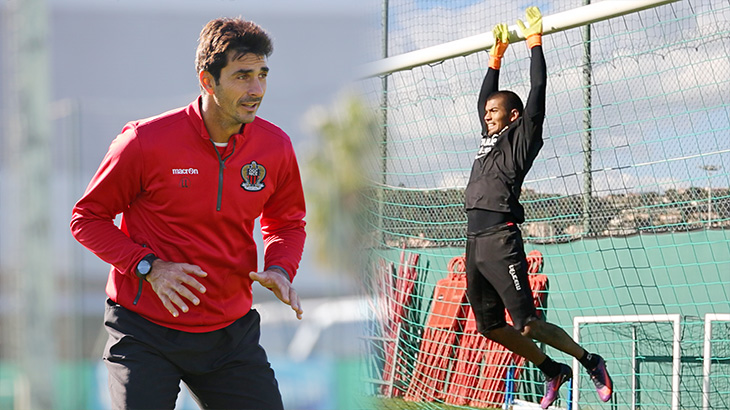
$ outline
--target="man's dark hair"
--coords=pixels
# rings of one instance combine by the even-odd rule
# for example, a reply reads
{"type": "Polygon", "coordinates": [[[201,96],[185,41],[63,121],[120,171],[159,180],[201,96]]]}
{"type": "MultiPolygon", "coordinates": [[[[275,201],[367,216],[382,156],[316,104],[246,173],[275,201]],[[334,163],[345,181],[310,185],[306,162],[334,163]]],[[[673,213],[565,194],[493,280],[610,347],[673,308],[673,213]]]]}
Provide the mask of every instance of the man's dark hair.
{"type": "Polygon", "coordinates": [[[252,53],[260,56],[269,57],[273,51],[272,41],[267,32],[254,22],[244,20],[240,18],[221,18],[209,21],[200,33],[195,62],[197,72],[209,71],[218,85],[221,71],[227,64],[229,51],[233,51],[232,61],[247,53],[252,53]]]}
{"type": "Polygon", "coordinates": [[[511,91],[507,90],[501,90],[493,93],[489,95],[487,101],[494,99],[501,99],[502,103],[506,109],[507,113],[510,113],[512,109],[516,109],[521,116],[522,116],[524,108],[523,102],[517,94],[511,91]]]}

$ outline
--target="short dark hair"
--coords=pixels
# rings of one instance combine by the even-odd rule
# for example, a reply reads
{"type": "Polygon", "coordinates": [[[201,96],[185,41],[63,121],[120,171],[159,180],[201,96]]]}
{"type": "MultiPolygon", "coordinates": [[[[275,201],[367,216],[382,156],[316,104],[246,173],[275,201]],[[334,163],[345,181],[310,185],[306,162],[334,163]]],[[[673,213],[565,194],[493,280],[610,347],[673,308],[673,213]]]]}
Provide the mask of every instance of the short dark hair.
{"type": "Polygon", "coordinates": [[[500,98],[507,112],[511,112],[511,110],[516,109],[521,116],[522,116],[524,108],[523,102],[517,94],[511,91],[507,90],[501,90],[493,93],[488,96],[487,101],[494,99],[500,98]]]}
{"type": "Polygon", "coordinates": [[[269,57],[273,51],[273,45],[270,37],[266,31],[254,22],[244,20],[240,18],[218,18],[207,23],[200,33],[195,62],[197,72],[208,71],[218,84],[221,71],[227,64],[229,51],[234,51],[233,60],[247,53],[252,53],[260,56],[269,57]]]}

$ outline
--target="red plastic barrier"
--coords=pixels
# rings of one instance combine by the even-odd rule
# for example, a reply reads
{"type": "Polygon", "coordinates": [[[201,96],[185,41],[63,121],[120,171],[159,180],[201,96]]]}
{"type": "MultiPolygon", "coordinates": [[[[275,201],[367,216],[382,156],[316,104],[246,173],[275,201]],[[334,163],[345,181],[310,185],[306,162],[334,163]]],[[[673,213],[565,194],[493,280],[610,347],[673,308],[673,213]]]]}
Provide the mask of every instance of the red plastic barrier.
{"type": "Polygon", "coordinates": [[[456,350],[456,358],[446,397],[443,399],[446,403],[458,405],[467,405],[470,399],[477,394],[473,391],[478,383],[477,376],[480,372],[485,351],[492,342],[477,332],[473,311],[470,306],[466,306],[467,312],[467,318],[464,325],[463,333],[460,338],[459,344],[456,350]]]}
{"type": "Polygon", "coordinates": [[[416,253],[410,254],[407,258],[407,264],[405,264],[406,258],[405,248],[400,254],[400,262],[394,284],[390,273],[387,273],[388,277],[385,281],[386,297],[388,301],[388,320],[383,333],[390,340],[384,341],[385,359],[383,374],[383,380],[387,383],[380,387],[381,394],[391,397],[397,397],[403,394],[402,390],[391,388],[391,385],[404,384],[407,377],[404,367],[404,359],[398,353],[398,329],[403,321],[403,316],[405,308],[410,302],[417,275],[416,267],[420,255],[416,253]]]}
{"type": "MultiPolygon", "coordinates": [[[[524,364],[525,359],[509,351],[499,344],[484,337],[477,332],[474,316],[470,306],[466,306],[467,312],[467,317],[463,324],[463,333],[459,339],[447,392],[444,398],[445,403],[457,405],[470,405],[476,407],[491,407],[500,406],[504,401],[505,381],[508,369],[512,364],[517,365],[513,378],[518,380],[521,368],[524,364]]],[[[528,277],[533,294],[534,303],[538,307],[545,306],[547,283],[547,276],[534,274],[542,270],[542,254],[536,250],[529,253],[527,257],[528,272],[533,274],[528,277]]],[[[506,310],[506,321],[511,325],[512,319],[506,310]]],[[[543,314],[543,310],[538,310],[538,316],[543,314]]]]}
{"type": "MultiPolygon", "coordinates": [[[[448,265],[448,276],[438,282],[434,292],[432,309],[426,324],[416,365],[404,399],[410,401],[427,401],[442,400],[449,404],[488,407],[500,406],[504,400],[505,381],[508,369],[513,364],[517,366],[513,378],[518,379],[524,359],[478,333],[473,313],[466,298],[465,258],[461,256],[452,259],[448,265]]],[[[536,307],[541,308],[545,306],[548,282],[546,276],[538,273],[542,270],[543,262],[542,254],[538,251],[532,251],[527,256],[529,279],[536,307]]],[[[505,311],[507,323],[513,324],[509,313],[505,311]]],[[[544,312],[539,309],[538,316],[544,312]]]]}
{"type": "Polygon", "coordinates": [[[425,327],[418,357],[408,389],[404,399],[410,401],[431,401],[444,398],[446,380],[452,362],[454,347],[457,343],[457,333],[460,327],[459,320],[465,318],[466,292],[466,278],[464,274],[452,271],[450,263],[450,270],[446,278],[439,280],[433,295],[432,309],[425,327]]]}
{"type": "MultiPolygon", "coordinates": [[[[514,363],[515,367],[514,380],[518,380],[523,366],[525,362],[524,358],[509,351],[502,346],[490,340],[485,347],[484,362],[481,373],[478,377],[476,386],[471,392],[469,405],[476,407],[492,407],[499,406],[504,403],[504,397],[506,378],[509,367],[514,363]]],[[[540,274],[533,274],[528,277],[532,291],[534,304],[538,307],[543,306],[547,295],[547,276],[540,274]]],[[[507,311],[507,321],[509,325],[513,323],[507,311]]],[[[542,315],[544,311],[538,310],[538,316],[542,315]]]]}

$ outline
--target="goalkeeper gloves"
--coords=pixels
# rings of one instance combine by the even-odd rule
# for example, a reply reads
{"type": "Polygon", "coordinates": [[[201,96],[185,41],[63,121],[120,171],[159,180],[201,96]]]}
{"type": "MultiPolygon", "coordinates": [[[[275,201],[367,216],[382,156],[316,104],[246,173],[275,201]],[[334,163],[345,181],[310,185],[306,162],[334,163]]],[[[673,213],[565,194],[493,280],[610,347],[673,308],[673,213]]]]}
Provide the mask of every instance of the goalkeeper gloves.
{"type": "Polygon", "coordinates": [[[527,39],[527,44],[530,49],[538,45],[542,45],[542,34],[543,30],[542,23],[542,16],[540,11],[535,5],[527,8],[525,13],[528,26],[526,27],[522,20],[517,19],[517,24],[522,34],[527,39]]]}
{"type": "Polygon", "coordinates": [[[509,33],[508,26],[504,23],[500,23],[495,26],[493,30],[494,44],[490,52],[489,68],[498,70],[501,65],[501,60],[509,44],[509,33]]]}

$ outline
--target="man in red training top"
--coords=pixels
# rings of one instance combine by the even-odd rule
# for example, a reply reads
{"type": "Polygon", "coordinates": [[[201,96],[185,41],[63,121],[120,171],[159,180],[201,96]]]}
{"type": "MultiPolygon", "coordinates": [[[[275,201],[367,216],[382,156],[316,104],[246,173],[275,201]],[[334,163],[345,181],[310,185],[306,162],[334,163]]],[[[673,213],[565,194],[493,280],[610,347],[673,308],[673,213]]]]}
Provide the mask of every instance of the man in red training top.
{"type": "Polygon", "coordinates": [[[73,210],[71,229],[75,239],[112,266],[106,289],[108,296],[104,320],[109,336],[103,357],[108,369],[113,409],[173,409],[182,379],[202,409],[279,409],[283,407],[276,379],[259,340],[259,314],[251,309],[253,280],[270,289],[301,318],[302,312],[298,296],[291,284],[301,258],[305,236],[305,207],[299,171],[290,139],[281,129],[255,115],[266,91],[267,59],[273,51],[270,37],[260,26],[246,20],[225,18],[209,21],[200,34],[196,62],[201,95],[189,105],[151,118],[128,123],[112,144],[86,191],[73,210]],[[265,245],[265,267],[258,272],[256,247],[252,234],[255,219],[259,216],[265,245]],[[122,213],[120,228],[114,225],[115,216],[122,213]]]}
{"type": "Polygon", "coordinates": [[[526,106],[514,92],[497,88],[501,59],[509,44],[509,32],[506,24],[498,24],[494,29],[495,44],[490,53],[489,67],[483,81],[478,100],[478,113],[482,131],[481,145],[475,159],[465,194],[465,207],[467,211],[467,231],[466,266],[468,299],[474,311],[478,332],[532,362],[544,373],[546,380],[545,394],[540,406],[546,410],[558,397],[559,387],[572,378],[572,369],[567,365],[556,362],[542,352],[532,340],[538,340],[575,357],[586,368],[602,401],[607,402],[612,398],[613,385],[602,357],[588,352],[581,347],[562,329],[537,317],[528,278],[526,257],[520,230],[517,225],[525,222],[524,210],[519,201],[523,181],[543,145],[542,139],[547,80],[546,65],[542,48],[542,16],[537,6],[526,9],[527,25],[518,20],[518,26],[526,39],[531,56],[530,71],[531,87],[526,106]],[[509,311],[515,327],[508,325],[505,320],[505,308],[509,311]]]}

